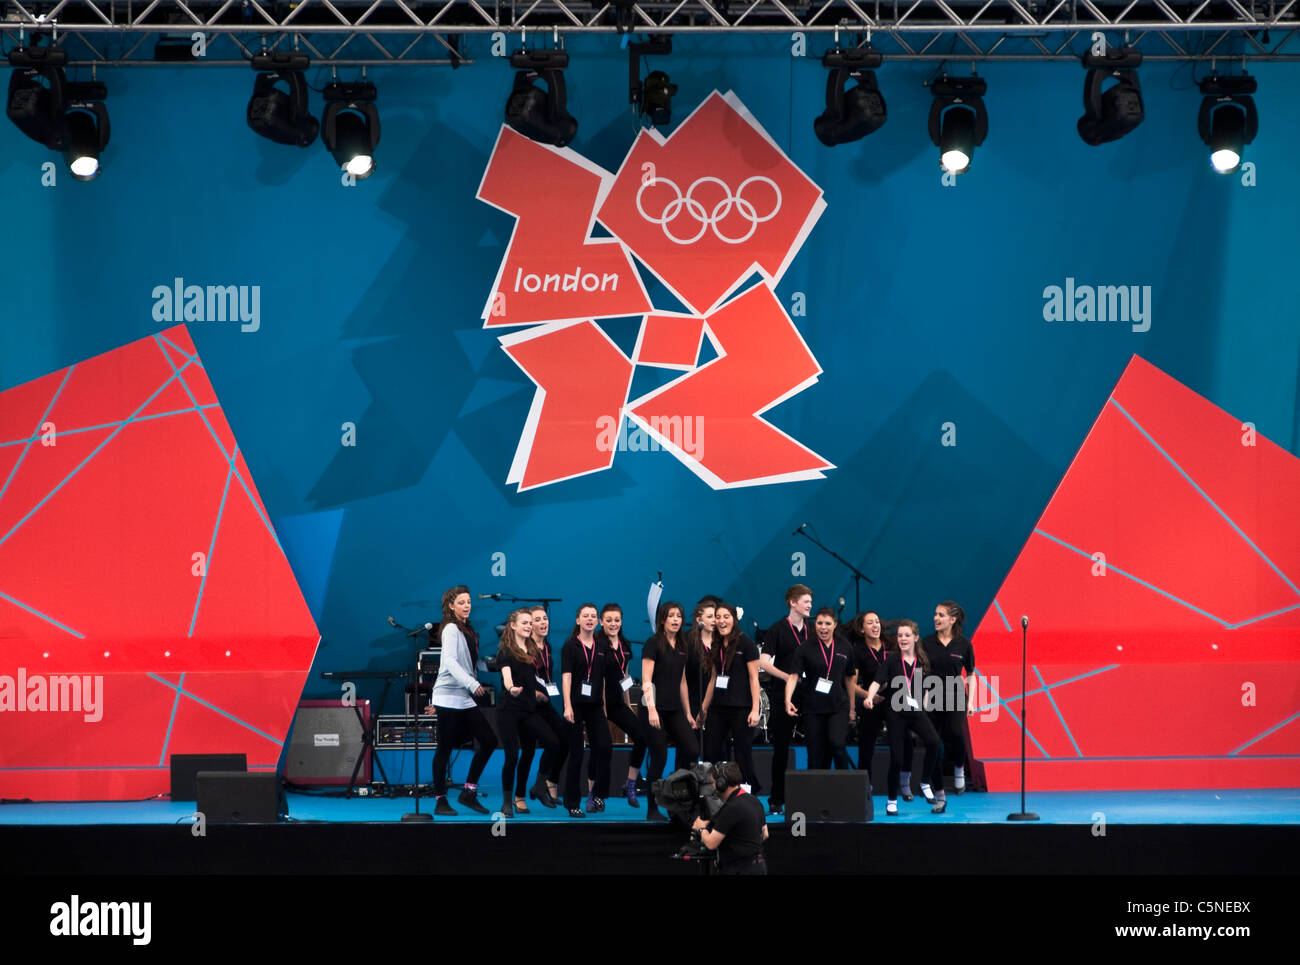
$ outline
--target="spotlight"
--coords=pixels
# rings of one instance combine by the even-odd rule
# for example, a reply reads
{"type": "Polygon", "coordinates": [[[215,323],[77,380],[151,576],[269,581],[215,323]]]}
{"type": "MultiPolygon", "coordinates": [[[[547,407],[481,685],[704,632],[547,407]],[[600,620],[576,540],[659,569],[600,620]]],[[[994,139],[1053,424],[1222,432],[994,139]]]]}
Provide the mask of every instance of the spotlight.
{"type": "Polygon", "coordinates": [[[570,143],[576,135],[578,123],[566,110],[566,92],[563,71],[568,65],[568,54],[562,50],[520,50],[511,55],[511,65],[516,71],[513,87],[505,108],[505,121],[513,129],[536,142],[563,147],[570,143]],[[539,79],[546,82],[546,91],[539,88],[534,82],[539,79]]]}
{"type": "Polygon", "coordinates": [[[380,123],[376,104],[377,92],[374,84],[364,82],[357,84],[330,83],[324,90],[326,105],[322,118],[322,140],[338,164],[359,181],[368,177],[375,171],[374,151],[380,138],[380,123]]]}
{"type": "Polygon", "coordinates": [[[82,84],[74,83],[66,86],[67,100],[64,113],[64,139],[62,147],[65,160],[73,177],[79,180],[90,181],[100,173],[100,155],[108,143],[111,131],[107,109],[103,102],[107,95],[105,85],[97,83],[82,84]]]}
{"type": "Polygon", "coordinates": [[[975,147],[981,145],[987,135],[988,123],[987,114],[982,98],[988,88],[985,80],[979,77],[950,78],[945,75],[932,84],[933,97],[929,117],[929,131],[932,142],[941,150],[940,163],[945,172],[956,175],[969,170],[975,147]]]}
{"type": "Polygon", "coordinates": [[[1258,113],[1252,96],[1257,90],[1257,80],[1251,75],[1223,76],[1212,75],[1199,83],[1203,97],[1198,119],[1198,129],[1201,138],[1211,150],[1211,163],[1215,171],[1222,174],[1231,173],[1239,168],[1244,145],[1252,142],[1258,132],[1258,113]]]}
{"type": "Polygon", "coordinates": [[[9,54],[10,63],[16,66],[10,77],[6,114],[25,135],[49,149],[62,152],[74,179],[91,180],[100,172],[99,158],[111,135],[107,109],[103,102],[108,94],[103,83],[71,83],[66,80],[62,66],[66,61],[66,52],[56,47],[44,48],[17,48],[9,54]]]}
{"type": "Polygon", "coordinates": [[[648,115],[653,126],[662,127],[671,123],[671,99],[677,92],[678,88],[664,71],[655,70],[648,75],[644,82],[640,80],[640,60],[643,55],[666,55],[672,52],[672,35],[651,36],[648,42],[628,43],[629,59],[630,103],[638,106],[638,115],[648,115]]]}
{"type": "Polygon", "coordinates": [[[1144,120],[1144,111],[1139,80],[1135,68],[1141,64],[1142,54],[1132,46],[1110,49],[1105,56],[1094,56],[1091,52],[1082,58],[1084,66],[1090,68],[1085,80],[1083,95],[1085,114],[1077,121],[1077,130],[1085,143],[1094,146],[1116,140],[1133,131],[1144,120]],[[1115,82],[1103,91],[1103,86],[1109,79],[1115,82]]]}
{"type": "Polygon", "coordinates": [[[257,134],[277,143],[306,148],[315,141],[319,128],[316,118],[309,113],[307,84],[303,72],[309,65],[308,57],[301,54],[274,54],[260,53],[251,60],[255,70],[259,71],[255,79],[254,90],[247,107],[246,116],[248,125],[257,134]],[[281,82],[289,89],[287,93],[276,86],[281,82]]]}
{"type": "Polygon", "coordinates": [[[826,109],[814,122],[814,132],[823,145],[832,146],[857,140],[879,129],[887,120],[886,102],[878,89],[874,68],[881,64],[883,55],[869,47],[846,50],[836,49],[826,52],[822,64],[829,69],[826,91],[826,109]],[[855,82],[852,88],[845,89],[850,80],[855,82]]]}
{"type": "Polygon", "coordinates": [[[10,76],[6,113],[9,118],[26,136],[50,149],[59,149],[63,133],[62,110],[65,80],[62,68],[54,65],[13,70],[10,76]]]}

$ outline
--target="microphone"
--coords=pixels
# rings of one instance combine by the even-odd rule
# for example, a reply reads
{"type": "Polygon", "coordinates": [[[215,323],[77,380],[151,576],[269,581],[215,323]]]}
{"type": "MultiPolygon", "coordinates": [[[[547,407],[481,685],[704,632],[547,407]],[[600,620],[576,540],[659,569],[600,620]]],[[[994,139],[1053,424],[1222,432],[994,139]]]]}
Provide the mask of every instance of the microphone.
{"type": "Polygon", "coordinates": [[[477,599],[483,600],[490,599],[495,600],[499,600],[501,595],[497,593],[492,593],[490,594],[479,594],[477,599]]]}
{"type": "Polygon", "coordinates": [[[807,527],[808,523],[804,522],[792,533],[792,537],[794,535],[798,535],[803,529],[807,527]]]}
{"type": "Polygon", "coordinates": [[[1021,620],[1022,628],[1027,629],[1029,619],[1027,615],[1022,615],[1021,620]]]}

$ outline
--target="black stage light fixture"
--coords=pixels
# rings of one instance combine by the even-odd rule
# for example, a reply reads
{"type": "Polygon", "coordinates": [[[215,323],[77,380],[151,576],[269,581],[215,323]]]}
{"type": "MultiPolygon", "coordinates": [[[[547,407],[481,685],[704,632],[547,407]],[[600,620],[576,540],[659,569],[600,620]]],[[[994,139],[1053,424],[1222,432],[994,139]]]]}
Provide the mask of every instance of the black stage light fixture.
{"type": "Polygon", "coordinates": [[[1117,140],[1134,130],[1145,119],[1139,79],[1136,70],[1142,60],[1142,53],[1133,47],[1110,48],[1105,55],[1097,56],[1090,52],[1082,58],[1083,66],[1089,69],[1085,79],[1083,97],[1085,113],[1077,122],[1077,129],[1084,142],[1092,146],[1117,140]]]}
{"type": "Polygon", "coordinates": [[[253,67],[258,71],[246,113],[247,123],[256,134],[278,143],[293,146],[306,147],[315,142],[320,124],[309,112],[309,91],[303,72],[309,65],[308,57],[301,54],[259,54],[252,59],[253,67]],[[280,83],[287,87],[287,92],[279,88],[280,83]]]}
{"type": "Polygon", "coordinates": [[[669,55],[672,50],[672,35],[652,35],[648,42],[634,42],[628,44],[629,58],[629,102],[638,107],[638,115],[649,116],[652,126],[667,126],[671,121],[671,99],[677,92],[678,88],[664,71],[654,70],[642,81],[640,75],[641,57],[647,55],[669,55]]]}
{"type": "Polygon", "coordinates": [[[869,47],[830,50],[823,57],[823,66],[829,69],[826,91],[826,109],[814,122],[814,132],[822,143],[829,146],[852,142],[878,130],[887,120],[886,103],[878,88],[874,68],[879,67],[883,58],[879,52],[869,47]],[[851,80],[854,87],[846,87],[851,80]]]}
{"type": "Polygon", "coordinates": [[[62,68],[58,66],[40,66],[14,69],[10,74],[6,113],[9,118],[26,136],[50,149],[60,149],[63,136],[63,89],[66,82],[62,68]]]}
{"type": "Polygon", "coordinates": [[[970,166],[975,148],[982,144],[987,135],[988,125],[987,113],[982,98],[987,90],[986,80],[978,77],[952,78],[944,75],[932,83],[932,101],[928,124],[931,140],[940,150],[940,164],[945,172],[955,175],[964,173],[970,166]]]}
{"type": "Polygon", "coordinates": [[[563,147],[569,144],[577,134],[578,122],[566,110],[566,92],[563,71],[568,65],[568,54],[562,50],[520,50],[511,55],[511,66],[516,69],[513,87],[505,108],[505,121],[513,129],[536,142],[563,147]],[[546,83],[546,90],[539,88],[535,82],[540,79],[546,83]]]}
{"type": "Polygon", "coordinates": [[[1222,174],[1232,173],[1240,167],[1244,145],[1252,142],[1258,132],[1258,112],[1252,96],[1257,90],[1256,77],[1244,74],[1237,76],[1223,76],[1213,75],[1201,81],[1199,85],[1203,97],[1198,118],[1199,135],[1211,151],[1211,163],[1215,171],[1222,174]]]}
{"type": "Polygon", "coordinates": [[[100,172],[100,156],[109,141],[111,131],[108,113],[104,101],[108,95],[104,84],[92,83],[68,83],[65,88],[63,156],[73,177],[83,181],[93,180],[100,172]]]}
{"type": "Polygon", "coordinates": [[[380,125],[377,104],[377,90],[372,83],[363,82],[355,84],[330,83],[324,90],[326,106],[321,123],[321,135],[323,142],[338,164],[357,180],[365,179],[374,172],[376,163],[374,153],[380,138],[380,125]]]}

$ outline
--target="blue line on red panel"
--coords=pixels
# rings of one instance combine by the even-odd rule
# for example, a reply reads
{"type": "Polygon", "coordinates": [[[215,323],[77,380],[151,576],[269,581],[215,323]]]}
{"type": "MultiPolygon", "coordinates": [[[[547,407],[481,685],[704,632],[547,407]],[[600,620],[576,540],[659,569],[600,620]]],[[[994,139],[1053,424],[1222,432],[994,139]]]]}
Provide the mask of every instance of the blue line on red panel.
{"type": "MultiPolygon", "coordinates": [[[[236,465],[234,457],[226,451],[213,427],[204,413],[200,412],[200,416],[221,453],[233,470],[236,479],[245,493],[256,514],[263,522],[277,547],[283,551],[274,529],[269,520],[264,514],[250,488],[244,480],[236,465]]],[[[185,381],[181,378],[180,383],[197,409],[198,403],[196,398],[185,381]]],[[[162,347],[159,341],[159,336],[155,335],[155,341],[168,364],[175,369],[175,365],[162,347]]],[[[187,362],[186,366],[192,363],[187,362]]]]}
{"type": "MultiPolygon", "coordinates": [[[[1041,687],[1026,691],[1024,695],[1027,698],[1067,684],[1118,668],[1121,664],[1113,664],[1072,677],[1066,678],[1041,687]]],[[[1019,694],[1010,697],[1000,698],[999,702],[1005,705],[1020,698],[1019,694]]]]}
{"type": "Polygon", "coordinates": [[[179,379],[180,372],[191,363],[187,363],[169,377],[120,425],[100,442],[81,462],[6,533],[0,539],[1,546],[69,481],[78,473],[110,442],[146,408],[173,381],[179,379]]]}
{"type": "Polygon", "coordinates": [[[180,694],[237,723],[279,746],[283,746],[283,742],[277,739],[220,708],[204,700],[159,676],[149,672],[147,676],[168,687],[177,690],[180,694]]]}
{"type": "Polygon", "coordinates": [[[12,603],[16,606],[80,639],[84,639],[84,635],[77,631],[44,614],[30,606],[5,593],[0,590],[0,597],[12,603]]]}
{"type": "Polygon", "coordinates": [[[1082,757],[1083,756],[1077,743],[1073,737],[1069,727],[1059,707],[1052,696],[1051,690],[1035,664],[1031,668],[1040,682],[1043,686],[1045,694],[1050,703],[1076,752],[1077,756],[1082,757]]]}
{"type": "Polygon", "coordinates": [[[1012,629],[997,599],[995,597],[993,601],[994,606],[1006,629],[1008,632],[1012,629]]]}
{"type": "Polygon", "coordinates": [[[54,405],[68,381],[76,365],[69,367],[66,371],[63,379],[49,401],[40,419],[38,420],[36,430],[37,435],[28,440],[0,490],[0,500],[2,500],[33,442],[40,438],[40,428],[46,421],[54,405]]]}
{"type": "Polygon", "coordinates": [[[181,348],[163,334],[159,333],[155,336],[165,342],[181,355],[187,359],[195,363],[197,367],[202,368],[204,367],[201,361],[196,354],[192,354],[181,348]]]}
{"type": "Polygon", "coordinates": [[[177,691],[174,696],[173,706],[159,760],[159,767],[165,764],[170,737],[181,695],[185,673],[181,672],[177,691]]]}
{"type": "Polygon", "coordinates": [[[1246,748],[1291,723],[1300,717],[1300,711],[1243,744],[1229,753],[1232,755],[1237,755],[1246,748]]]}
{"type": "Polygon", "coordinates": [[[187,636],[192,637],[205,587],[208,573],[211,566],[216,541],[230,487],[230,483],[233,472],[233,466],[229,466],[222,496],[212,531],[208,552],[204,563],[203,574],[193,610],[191,622],[187,636]]]}
{"type": "MultiPolygon", "coordinates": [[[[127,421],[115,421],[97,425],[81,427],[74,429],[62,429],[57,432],[58,437],[62,437],[97,430],[124,426],[127,421]]],[[[192,406],[181,409],[141,416],[133,420],[136,424],[156,419],[195,412],[196,408],[192,406]]],[[[0,448],[29,443],[41,439],[39,434],[28,439],[23,439],[6,442],[0,442],[0,448]]],[[[217,403],[208,403],[198,407],[198,409],[219,408],[217,403]]]]}
{"type": "MultiPolygon", "coordinates": [[[[1249,760],[1253,761],[1272,760],[1300,759],[1300,754],[1270,754],[1235,756],[1221,755],[1176,755],[1154,756],[1094,756],[1075,758],[1060,758],[1030,759],[1031,762],[1076,763],[1081,761],[1092,762],[1129,762],[1199,760],[1203,761],[1210,760],[1233,761],[1249,760]]],[[[1020,757],[1012,758],[981,758],[981,763],[1019,763],[1020,757]]]]}
{"type": "MultiPolygon", "coordinates": [[[[1046,750],[1033,735],[1026,726],[1025,734],[1034,744],[1045,757],[1050,758],[1050,756],[1046,750]]],[[[1005,705],[1006,701],[1000,698],[987,677],[986,677],[976,669],[976,675],[984,680],[993,694],[1000,704],[1005,705]]],[[[1021,720],[1008,706],[1006,710],[1016,725],[1021,725],[1021,720]]]]}
{"type": "Polygon", "coordinates": [[[1287,585],[1299,597],[1300,591],[1296,586],[1249,537],[1160,445],[1112,396],[1108,401],[1117,408],[1148,441],[1206,501],[1287,585]]]}

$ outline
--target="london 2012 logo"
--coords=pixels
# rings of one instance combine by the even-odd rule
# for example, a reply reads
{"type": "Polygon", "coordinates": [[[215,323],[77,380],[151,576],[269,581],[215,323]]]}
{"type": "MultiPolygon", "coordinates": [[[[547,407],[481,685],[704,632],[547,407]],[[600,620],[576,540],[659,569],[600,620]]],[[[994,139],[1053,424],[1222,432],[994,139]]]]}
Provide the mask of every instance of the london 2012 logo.
{"type": "Polygon", "coordinates": [[[734,94],[714,92],[667,139],[653,129],[641,132],[615,175],[571,150],[540,145],[502,126],[476,197],[517,219],[482,316],[485,329],[516,328],[498,337],[501,347],[537,387],[506,481],[524,491],[610,468],[626,421],[716,489],[821,478],[833,465],[764,419],[764,413],[814,384],[822,370],[774,290],[826,206],[820,189],[781,150],[734,94]],[[629,358],[598,324],[599,319],[640,317],[640,334],[629,358]],[[633,400],[628,397],[637,365],[679,370],[684,374],[633,400]],[[656,310],[637,265],[665,287],[688,311],[656,310]],[[716,355],[700,363],[706,337],[716,355]],[[611,237],[594,236],[597,221],[611,237]]]}

